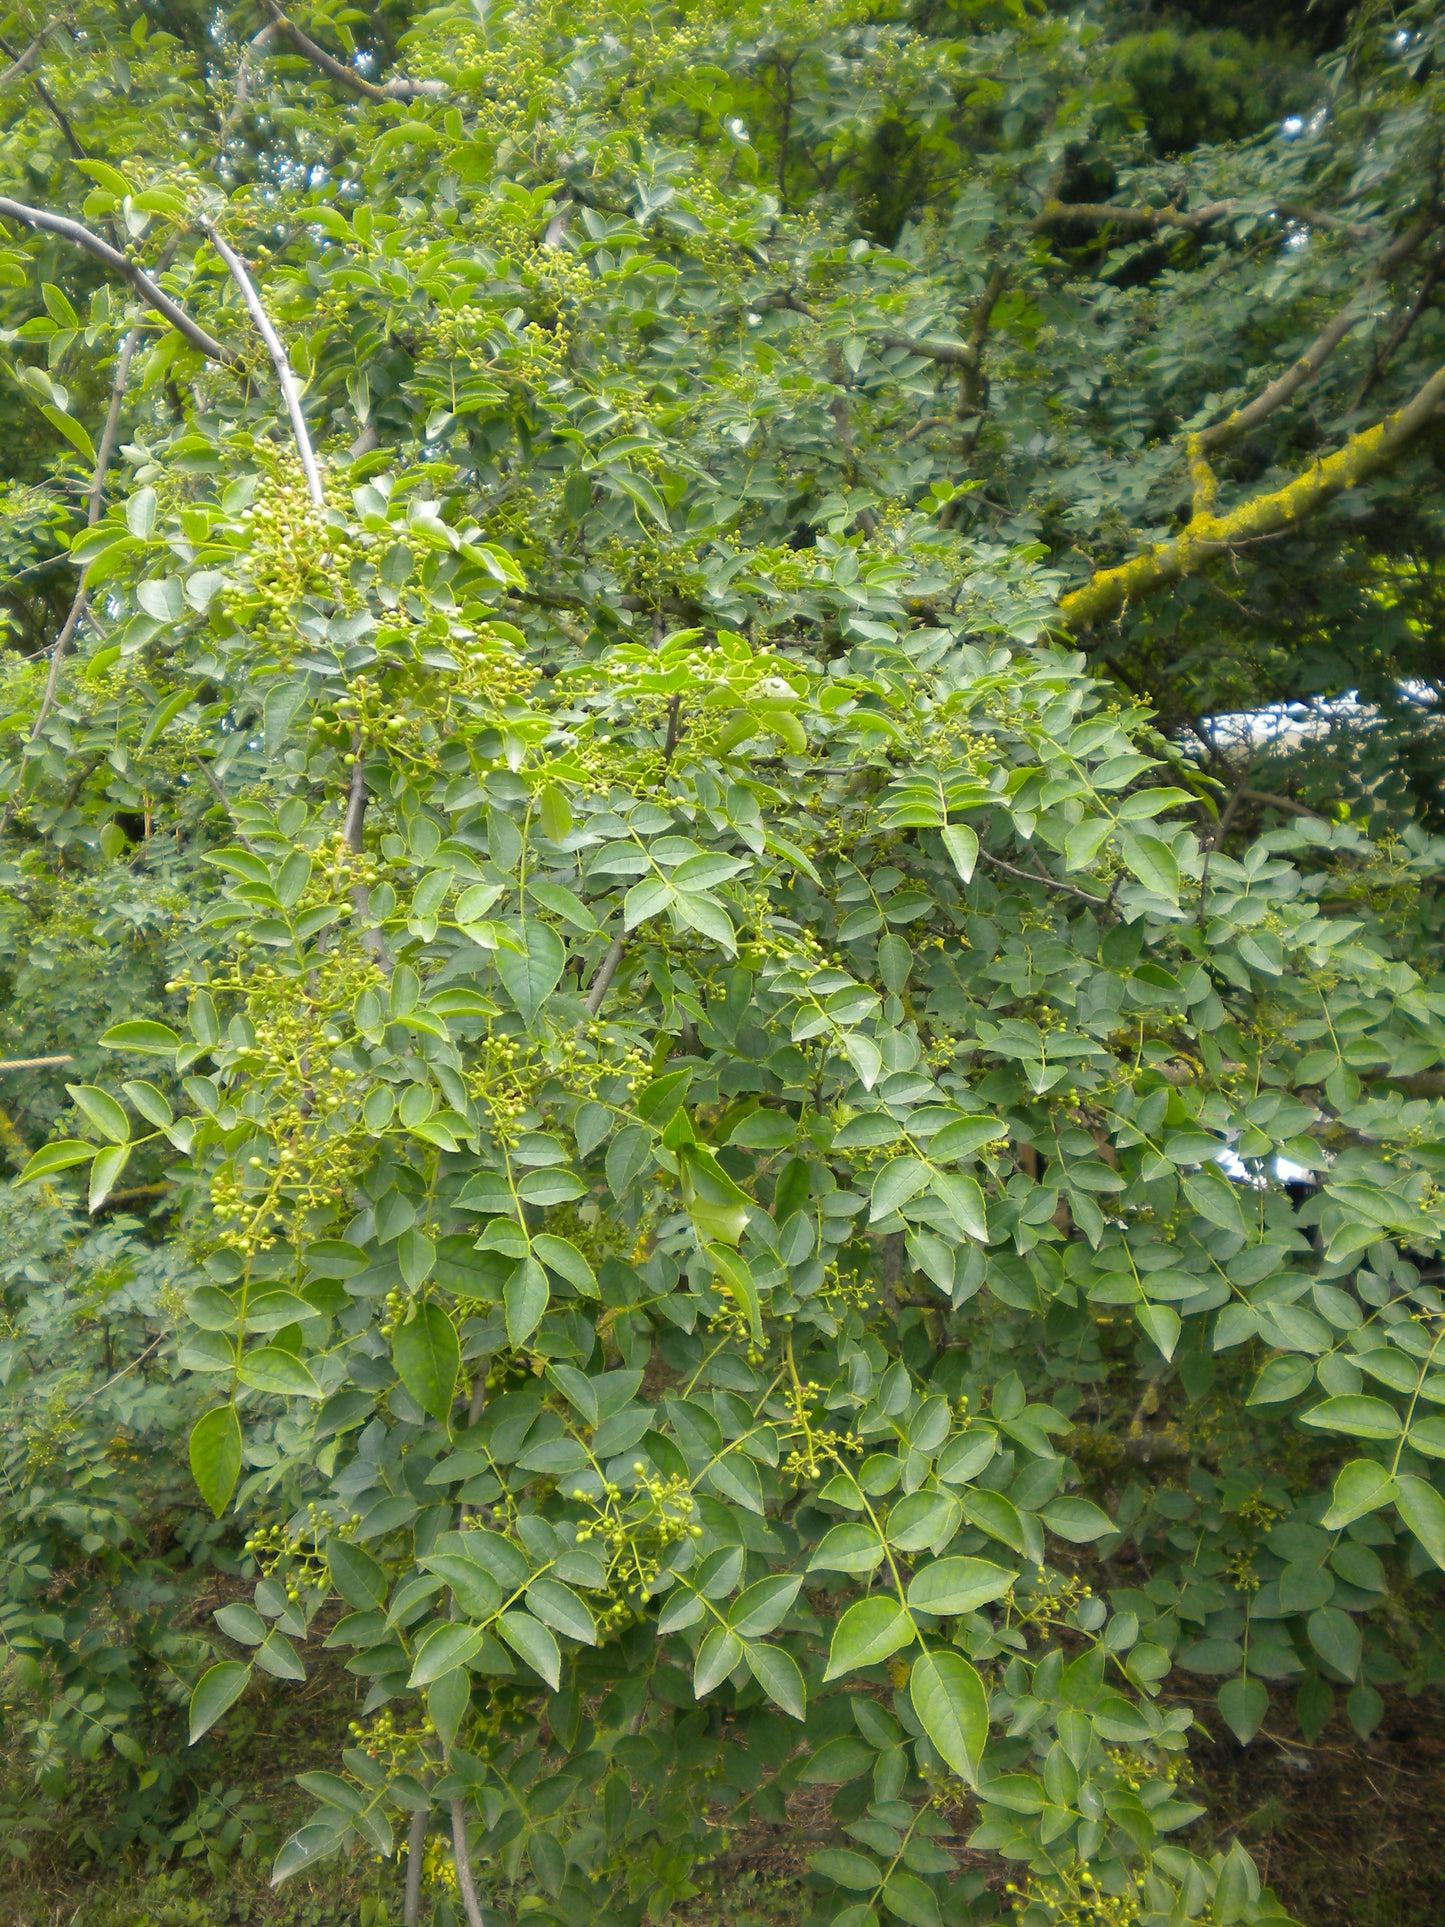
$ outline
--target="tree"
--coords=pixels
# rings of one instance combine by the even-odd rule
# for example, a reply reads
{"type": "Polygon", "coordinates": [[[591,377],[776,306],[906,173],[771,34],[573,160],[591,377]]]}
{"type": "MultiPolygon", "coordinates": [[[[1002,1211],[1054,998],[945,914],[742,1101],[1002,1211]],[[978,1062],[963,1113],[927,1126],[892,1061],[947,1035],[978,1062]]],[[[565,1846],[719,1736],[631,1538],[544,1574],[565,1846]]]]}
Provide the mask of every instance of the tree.
{"type": "Polygon", "coordinates": [[[9,662],[4,834],[15,1055],[76,1054],[76,1082],[32,1081],[24,1186],[83,1172],[92,1217],[138,1202],[187,1295],[165,1366],[201,1405],[187,1452],[200,1498],[244,1535],[253,1600],[226,1605],[189,1710],[199,1740],[262,1673],[300,1680],[310,1640],[345,1651],[362,1696],[358,1745],[302,1779],[318,1809],[279,1855],[278,1881],[350,1851],[407,1852],[407,1919],[418,1920],[428,1828],[447,1830],[458,1901],[572,1921],[661,1919],[738,1818],[782,1825],[799,1784],[830,1785],[837,1832],[811,1859],[822,1915],[844,1927],[990,1919],[998,1892],[955,1875],[954,1832],[1016,1864],[1020,1919],[1280,1919],[1245,1850],[1191,1852],[1181,1766],[1199,1690],[1246,1744],[1287,1682],[1306,1733],[1345,1703],[1367,1733],[1390,1680],[1435,1681],[1433,1603],[1444,1546],[1438,1077],[1444,1047],[1425,728],[1415,791],[1375,800],[1342,757],[1329,811],[1183,740],[1206,699],[1313,694],[1316,662],[1354,650],[1399,704],[1434,551],[1428,507],[1394,550],[1378,526],[1429,459],[1435,424],[1431,19],[1381,32],[1372,15],[1317,79],[1319,125],[1159,159],[1111,40],[1061,14],[857,5],[281,13],[35,22],[13,56],[6,272],[19,386],[57,437],[44,488],[78,585],[47,650],[9,662]],[[1313,592],[1310,655],[1283,672],[1245,595],[1257,539],[1274,598],[1313,592]],[[1231,609],[1230,647],[1199,661],[1211,595],[1231,609]]]}

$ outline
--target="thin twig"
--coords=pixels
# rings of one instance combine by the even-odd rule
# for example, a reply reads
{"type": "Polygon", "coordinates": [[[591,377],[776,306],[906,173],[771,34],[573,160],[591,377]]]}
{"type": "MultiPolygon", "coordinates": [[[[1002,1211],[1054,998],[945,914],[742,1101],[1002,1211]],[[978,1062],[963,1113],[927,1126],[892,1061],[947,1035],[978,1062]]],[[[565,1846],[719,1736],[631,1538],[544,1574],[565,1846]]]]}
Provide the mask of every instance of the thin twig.
{"type": "MultiPolygon", "coordinates": [[[[94,526],[101,515],[105,479],[117,438],[119,417],[133,359],[140,337],[139,328],[133,328],[127,333],[121,347],[112,384],[109,404],[87,501],[87,526],[94,526]]],[[[62,662],[88,606],[88,590],[82,585],[77,591],[64,624],[51,649],[48,675],[40,706],[30,732],[31,742],[38,739],[55,699],[62,662]]]]}
{"type": "Polygon", "coordinates": [[[1020,880],[1042,884],[1049,888],[1072,895],[1094,906],[1105,907],[1109,899],[1096,896],[1052,877],[1041,871],[1031,871],[1020,868],[980,848],[978,854],[980,859],[1020,880]]]}
{"type": "Polygon", "coordinates": [[[262,303],[245,265],[211,222],[202,221],[202,228],[236,283],[252,321],[266,346],[280,386],[313,506],[324,511],[325,496],[317,460],[306,425],[300,395],[285,347],[262,303]]]}
{"type": "MultiPolygon", "coordinates": [[[[50,92],[38,73],[31,73],[32,84],[42,104],[58,124],[74,156],[82,160],[89,158],[88,151],[77,135],[69,118],[50,92]]],[[[25,56],[16,54],[4,39],[0,37],[0,51],[18,64],[25,56]]],[[[52,31],[57,23],[52,22],[46,33],[52,31]]]]}
{"type": "Polygon", "coordinates": [[[475,1886],[467,1837],[467,1824],[464,1800],[459,1796],[453,1796],[450,1802],[455,1870],[459,1888],[470,1927],[484,1927],[483,1915],[475,1886]]]}
{"type": "Polygon", "coordinates": [[[196,761],[202,775],[227,817],[240,843],[253,854],[257,854],[255,847],[240,826],[229,801],[210,765],[204,758],[197,756],[196,761]]]}
{"type": "Polygon", "coordinates": [[[70,1054],[56,1055],[0,1061],[0,1073],[23,1070],[65,1066],[75,1061],[70,1054]]]}
{"type": "Polygon", "coordinates": [[[338,60],[312,39],[271,0],[263,0],[264,5],[287,40],[301,53],[337,82],[364,98],[375,102],[410,101],[421,98],[445,98],[451,93],[446,83],[435,79],[413,80],[398,76],[380,84],[371,82],[338,60]]]}
{"type": "Polygon", "coordinates": [[[263,50],[280,31],[279,24],[272,20],[248,41],[242,51],[235,78],[235,95],[232,106],[219,128],[218,145],[223,147],[233,129],[240,120],[249,101],[250,63],[252,55],[263,50]]]}
{"type": "Polygon", "coordinates": [[[48,210],[35,208],[7,197],[0,197],[0,217],[16,221],[40,231],[55,233],[87,251],[127,281],[144,302],[211,361],[233,367],[241,366],[241,358],[232,350],[218,341],[157,286],[143,267],[80,223],[48,210]]]}
{"type": "Polygon", "coordinates": [[[75,1406],[70,1408],[72,1413],[110,1389],[114,1384],[144,1363],[160,1346],[164,1341],[166,1334],[162,1332],[138,1356],[116,1372],[102,1384],[94,1388],[77,1402],[75,1406]]]}
{"type": "Polygon", "coordinates": [[[112,385],[107,413],[98,450],[95,468],[87,500],[87,525],[93,527],[100,518],[103,507],[104,484],[117,439],[120,413],[134,355],[140,340],[139,328],[132,328],[123,340],[112,385]]]}

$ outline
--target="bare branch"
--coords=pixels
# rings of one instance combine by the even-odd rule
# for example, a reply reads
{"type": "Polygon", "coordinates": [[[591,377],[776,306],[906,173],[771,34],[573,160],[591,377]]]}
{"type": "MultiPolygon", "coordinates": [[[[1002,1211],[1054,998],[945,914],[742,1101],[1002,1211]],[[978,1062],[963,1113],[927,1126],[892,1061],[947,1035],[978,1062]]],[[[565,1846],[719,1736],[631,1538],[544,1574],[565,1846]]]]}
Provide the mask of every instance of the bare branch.
{"type": "Polygon", "coordinates": [[[1234,198],[1212,202],[1190,211],[1177,208],[1064,202],[1050,198],[1032,224],[1034,231],[1039,232],[1055,227],[1073,224],[1093,226],[1116,226],[1142,232],[1154,232],[1161,228],[1200,232],[1239,211],[1242,203],[1234,198]]]}
{"type": "Polygon", "coordinates": [[[256,854],[254,845],[239,825],[229,800],[209,763],[199,755],[196,760],[202,776],[228,819],[239,840],[244,847],[256,854]]]}
{"type": "Polygon", "coordinates": [[[461,1796],[453,1796],[450,1803],[455,1871],[469,1927],[484,1927],[484,1919],[476,1890],[467,1838],[467,1826],[465,1804],[461,1796]]]}
{"type": "Polygon", "coordinates": [[[1445,248],[1437,245],[1425,267],[1418,290],[1410,306],[1397,322],[1385,343],[1373,353],[1370,367],[1363,378],[1352,403],[1355,408],[1361,407],[1381,378],[1388,364],[1430,304],[1436,285],[1445,266],[1445,248]]]}
{"type": "Polygon", "coordinates": [[[1180,534],[1115,567],[1103,570],[1058,605],[1066,627],[1074,633],[1118,612],[1133,598],[1185,577],[1239,543],[1292,529],[1333,498],[1394,465],[1435,421],[1445,400],[1445,369],[1438,369],[1405,405],[1276,489],[1248,498],[1221,516],[1209,508],[1196,512],[1180,534]]]}
{"type": "Polygon", "coordinates": [[[281,30],[277,22],[271,21],[249,40],[242,51],[235,78],[235,95],[232,106],[219,128],[219,143],[222,147],[239,121],[249,101],[250,65],[252,56],[264,50],[281,30]]]}
{"type": "Polygon", "coordinates": [[[1322,821],[1330,820],[1322,812],[1287,795],[1260,791],[1246,787],[1237,793],[1243,800],[1263,806],[1277,809],[1285,813],[1307,816],[1322,821]]]}
{"type": "Polygon", "coordinates": [[[1329,322],[1301,357],[1260,392],[1253,401],[1191,438],[1192,451],[1203,454],[1228,446],[1285,404],[1319,369],[1367,309],[1368,297],[1377,284],[1412,254],[1439,222],[1439,213],[1433,209],[1421,216],[1382,253],[1355,294],[1329,322]]]}
{"type": "MultiPolygon", "coordinates": [[[[119,415],[135,351],[140,339],[139,330],[133,328],[127,333],[120,350],[112,383],[109,405],[88,496],[87,525],[92,527],[99,520],[103,504],[104,482],[117,438],[119,415]]],[[[63,660],[88,606],[88,592],[82,585],[77,591],[64,624],[51,649],[48,675],[40,706],[30,733],[30,741],[38,739],[54,701],[63,660]]]]}
{"type": "MultiPolygon", "coordinates": [[[[69,116],[37,73],[31,73],[31,81],[40,97],[40,105],[66,136],[66,144],[76,160],[90,160],[89,152],[69,122],[69,116]]],[[[39,35],[22,54],[16,54],[8,40],[0,39],[0,53],[14,64],[8,75],[0,75],[0,85],[15,74],[36,65],[31,56],[31,49],[38,45],[45,35],[39,35]]],[[[46,28],[46,33],[50,33],[56,24],[53,20],[46,28]]]]}
{"type": "Polygon", "coordinates": [[[429,1815],[425,1808],[412,1814],[408,1829],[407,1859],[403,1914],[403,1927],[419,1927],[426,1834],[429,1815]]]}
{"type": "Polygon", "coordinates": [[[620,936],[613,940],[599,967],[585,1002],[589,1016],[596,1017],[625,951],[624,939],[620,936]]]}
{"type": "Polygon", "coordinates": [[[49,22],[32,40],[18,56],[14,57],[10,66],[0,73],[0,88],[29,72],[38,57],[41,48],[51,29],[49,22]]]}
{"type": "Polygon", "coordinates": [[[1079,898],[1093,906],[1102,907],[1107,903],[1108,899],[1086,892],[1073,885],[1052,877],[1042,871],[1030,871],[1014,865],[980,848],[978,855],[980,860],[1020,880],[1041,885],[1079,898]]]}
{"type": "Polygon", "coordinates": [[[307,429],[300,395],[284,344],[267,314],[244,263],[210,221],[202,221],[202,228],[235,281],[251,318],[269,353],[282,393],[312,503],[317,510],[325,511],[325,495],[316,456],[307,429]]]}
{"type": "Polygon", "coordinates": [[[5,197],[0,197],[0,217],[16,221],[37,230],[55,233],[86,250],[127,281],[142,300],[211,361],[233,367],[241,366],[241,357],[214,338],[156,285],[144,268],[77,221],[48,210],[38,209],[5,197]]]}
{"type": "Polygon", "coordinates": [[[263,0],[263,4],[286,39],[301,53],[330,77],[360,96],[374,102],[405,102],[425,98],[436,99],[448,97],[451,91],[444,82],[434,79],[415,80],[396,76],[381,84],[373,83],[326,51],[285,14],[275,0],[263,0]]]}
{"type": "Polygon", "coordinates": [[[1217,482],[1208,456],[1234,442],[1280,409],[1315,375],[1366,310],[1371,291],[1440,225],[1441,210],[1433,203],[1381,253],[1354,294],[1292,366],[1265,386],[1252,401],[1186,439],[1185,450],[1193,491],[1191,518],[1178,537],[1097,576],[1059,604],[1069,627],[1075,630],[1120,610],[1131,596],[1181,578],[1230,547],[1275,536],[1292,528],[1329,499],[1392,464],[1426,428],[1445,393],[1435,385],[1445,382],[1445,369],[1438,372],[1409,404],[1280,488],[1250,499],[1221,516],[1215,513],[1217,482]]]}

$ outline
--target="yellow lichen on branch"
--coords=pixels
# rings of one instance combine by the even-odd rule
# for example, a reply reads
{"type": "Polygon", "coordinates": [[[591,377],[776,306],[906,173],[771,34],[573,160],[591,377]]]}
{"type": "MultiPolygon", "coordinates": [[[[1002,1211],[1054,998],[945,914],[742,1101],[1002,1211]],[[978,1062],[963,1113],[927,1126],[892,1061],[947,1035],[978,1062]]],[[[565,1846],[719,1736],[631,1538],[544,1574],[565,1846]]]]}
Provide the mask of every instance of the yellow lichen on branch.
{"type": "Polygon", "coordinates": [[[1445,371],[1443,367],[1400,409],[1352,438],[1280,487],[1242,501],[1222,514],[1213,508],[1213,480],[1202,447],[1188,450],[1196,490],[1194,513],[1179,534],[1114,567],[1102,570],[1083,586],[1063,598],[1059,606],[1065,626],[1075,633],[1120,612],[1129,602],[1194,573],[1236,545],[1275,534],[1304,522],[1328,501],[1394,464],[1429,425],[1445,400],[1445,371]]]}

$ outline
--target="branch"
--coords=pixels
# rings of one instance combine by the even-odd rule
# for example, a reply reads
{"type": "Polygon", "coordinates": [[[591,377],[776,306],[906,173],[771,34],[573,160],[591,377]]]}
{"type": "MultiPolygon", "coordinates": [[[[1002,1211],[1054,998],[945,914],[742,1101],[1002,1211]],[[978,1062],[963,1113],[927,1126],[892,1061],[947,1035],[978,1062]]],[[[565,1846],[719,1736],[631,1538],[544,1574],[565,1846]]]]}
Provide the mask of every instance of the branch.
{"type": "MultiPolygon", "coordinates": [[[[140,339],[139,330],[133,327],[124,338],[112,382],[109,404],[87,500],[87,526],[95,526],[102,511],[105,478],[116,443],[120,411],[135,351],[140,339]]],[[[40,706],[30,733],[32,743],[38,738],[54,701],[62,662],[88,606],[88,591],[82,585],[77,591],[64,624],[51,649],[48,675],[40,706]]]]}
{"type": "Polygon", "coordinates": [[[29,71],[35,61],[53,23],[48,23],[32,40],[24,50],[12,60],[12,64],[0,74],[0,88],[29,71]]]}
{"type": "MultiPolygon", "coordinates": [[[[352,742],[353,763],[346,812],[343,825],[343,839],[349,849],[358,857],[364,854],[363,828],[367,804],[367,796],[361,734],[357,729],[352,742]]],[[[359,881],[352,886],[351,897],[354,912],[363,925],[362,943],[379,967],[390,968],[390,959],[383,933],[370,920],[370,893],[366,883],[359,881]]]]}
{"type": "Polygon", "coordinates": [[[240,120],[249,101],[250,64],[253,54],[262,51],[275,37],[280,30],[278,23],[271,21],[247,42],[241,54],[235,76],[235,94],[232,106],[219,128],[218,146],[223,147],[233,129],[240,120]]]}
{"type": "Polygon", "coordinates": [[[413,1813],[409,1822],[403,1915],[403,1927],[419,1927],[425,1845],[429,1814],[426,1808],[413,1813]]]}
{"type": "MultiPolygon", "coordinates": [[[[38,74],[32,74],[32,80],[37,94],[43,105],[56,121],[75,157],[83,160],[89,158],[87,150],[76,134],[72,124],[38,74]]],[[[25,60],[26,54],[16,56],[13,50],[4,39],[0,37],[0,51],[15,62],[12,72],[19,71],[21,61],[25,60]]],[[[57,24],[52,22],[47,34],[57,24]]]]}
{"type": "Polygon", "coordinates": [[[625,951],[624,939],[620,936],[613,940],[600,965],[585,1001],[585,1005],[590,1017],[596,1017],[625,951]]]}
{"type": "Polygon", "coordinates": [[[1335,497],[1393,466],[1434,422],[1445,397],[1445,367],[1428,379],[1409,402],[1278,488],[1245,500],[1221,516],[1207,508],[1194,514],[1180,534],[1115,567],[1098,572],[1087,584],[1063,598],[1059,606],[1066,628],[1075,633],[1103,618],[1117,614],[1131,599],[1188,576],[1235,545],[1294,528],[1335,497]]]}
{"type": "Polygon", "coordinates": [[[1244,800],[1287,813],[1305,816],[1322,821],[1330,820],[1324,813],[1287,795],[1259,791],[1252,788],[1245,788],[1236,793],[1244,800]]]}
{"type": "Polygon", "coordinates": [[[268,351],[280,386],[312,503],[317,510],[324,511],[325,497],[318,464],[306,425],[300,395],[284,344],[267,314],[244,263],[209,221],[203,220],[201,226],[236,283],[250,316],[268,351]]]}
{"type": "Polygon", "coordinates": [[[1050,198],[1031,224],[1035,232],[1073,223],[1095,226],[1116,225],[1150,233],[1164,227],[1197,233],[1240,210],[1242,203],[1235,198],[1208,203],[1194,210],[1108,204],[1068,203],[1050,198]]]}
{"type": "Polygon", "coordinates": [[[1384,345],[1375,351],[1370,366],[1352,402],[1353,409],[1361,407],[1381,378],[1387,365],[1429,305],[1437,282],[1445,265],[1445,249],[1437,245],[1425,267],[1417,293],[1410,307],[1398,321],[1384,345]]]}
{"type": "Polygon", "coordinates": [[[469,1927],[484,1927],[484,1919],[475,1886],[467,1838],[467,1826],[464,1800],[459,1796],[453,1796],[450,1802],[455,1872],[469,1927]]]}
{"type": "Polygon", "coordinates": [[[0,217],[23,223],[33,229],[55,233],[86,250],[127,281],[141,299],[211,361],[237,368],[242,359],[232,350],[216,340],[159,287],[141,266],[78,222],[48,210],[38,209],[5,197],[0,197],[0,217]]]}
{"type": "Polygon", "coordinates": [[[380,84],[373,83],[326,51],[285,14],[275,0],[263,0],[263,4],[286,39],[301,53],[334,80],[362,97],[375,102],[407,102],[421,98],[445,98],[451,93],[446,83],[436,79],[416,80],[397,77],[380,84]]]}
{"type": "Polygon", "coordinates": [[[1079,898],[1089,904],[1098,907],[1106,906],[1109,900],[1084,891],[1075,886],[1054,878],[1042,871],[1031,871],[1020,868],[980,848],[978,853],[979,859],[1020,880],[1043,885],[1047,887],[1079,898]]]}
{"type": "Polygon", "coordinates": [[[204,757],[197,756],[196,761],[201,773],[231,825],[240,843],[254,854],[258,854],[253,843],[239,824],[226,794],[209,763],[204,757]]]}
{"type": "Polygon", "coordinates": [[[1433,208],[1421,216],[1381,254],[1356,292],[1292,366],[1270,383],[1248,404],[1191,438],[1191,458],[1228,446],[1280,408],[1318,371],[1342,339],[1365,313],[1368,295],[1375,286],[1413,253],[1438,224],[1439,214],[1433,208]]]}
{"type": "Polygon", "coordinates": [[[1207,203],[1196,209],[1098,203],[1067,203],[1051,197],[1030,225],[1035,233],[1072,224],[1095,226],[1114,225],[1151,233],[1166,228],[1198,233],[1237,213],[1254,211],[1274,215],[1306,225],[1343,233],[1353,239],[1367,239],[1376,231],[1370,224],[1351,222],[1329,212],[1305,204],[1283,201],[1253,210],[1247,201],[1233,198],[1207,203]]]}

